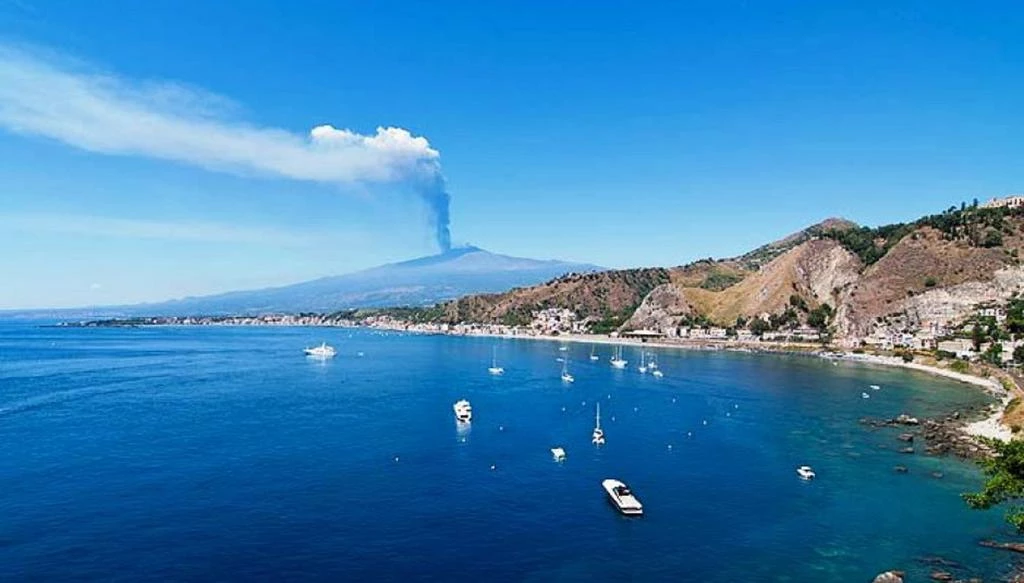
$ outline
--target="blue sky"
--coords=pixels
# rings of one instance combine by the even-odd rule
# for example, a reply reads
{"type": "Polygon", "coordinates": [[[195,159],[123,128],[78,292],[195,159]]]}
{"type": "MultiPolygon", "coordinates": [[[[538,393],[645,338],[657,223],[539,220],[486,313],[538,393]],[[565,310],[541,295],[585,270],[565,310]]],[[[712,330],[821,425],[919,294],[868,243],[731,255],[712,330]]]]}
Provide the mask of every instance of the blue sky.
{"type": "Polygon", "coordinates": [[[0,273],[0,308],[52,307],[144,301],[298,281],[437,252],[430,205],[423,194],[443,173],[451,194],[451,240],[513,255],[586,261],[613,267],[680,264],[699,257],[733,255],[832,215],[872,224],[910,219],[967,200],[1024,191],[1024,42],[1024,7],[1014,2],[593,2],[302,2],[290,8],[278,2],[48,2],[0,1],[0,273]]]}

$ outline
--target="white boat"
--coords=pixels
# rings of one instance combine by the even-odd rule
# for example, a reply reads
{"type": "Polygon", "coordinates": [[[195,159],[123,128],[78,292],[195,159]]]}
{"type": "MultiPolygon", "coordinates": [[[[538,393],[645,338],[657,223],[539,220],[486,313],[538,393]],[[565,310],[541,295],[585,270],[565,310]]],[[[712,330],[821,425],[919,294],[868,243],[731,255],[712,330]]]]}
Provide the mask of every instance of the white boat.
{"type": "Polygon", "coordinates": [[[626,368],[627,362],[626,360],[622,359],[621,350],[621,346],[617,346],[614,353],[612,358],[610,359],[610,363],[613,367],[618,369],[622,369],[626,368]]]}
{"type": "Polygon", "coordinates": [[[654,377],[659,378],[663,378],[664,374],[661,370],[657,369],[655,369],[652,373],[654,377]]]}
{"type": "Polygon", "coordinates": [[[606,479],[602,481],[602,486],[606,492],[611,503],[623,514],[637,516],[643,514],[643,506],[626,484],[616,479],[606,479]]]}
{"type": "Polygon", "coordinates": [[[645,351],[641,350],[641,361],[638,369],[641,374],[646,374],[648,369],[646,363],[645,355],[645,351]]]}
{"type": "Polygon", "coordinates": [[[567,362],[563,359],[563,365],[561,375],[561,380],[565,383],[573,383],[575,379],[567,370],[567,362]]]}
{"type": "Polygon", "coordinates": [[[568,346],[564,345],[562,345],[557,349],[561,352],[565,352],[568,350],[568,346]]]}
{"type": "Polygon", "coordinates": [[[658,369],[658,365],[656,360],[655,353],[652,353],[647,363],[648,369],[653,371],[658,369]]]}
{"type": "Polygon", "coordinates": [[[881,387],[878,385],[870,385],[870,388],[875,391],[880,390],[881,387]]]}
{"type": "Polygon", "coordinates": [[[320,346],[304,349],[304,353],[308,356],[320,358],[330,358],[336,356],[336,350],[331,346],[327,345],[323,342],[320,346]]]}
{"type": "Polygon", "coordinates": [[[599,446],[605,444],[605,436],[603,430],[600,426],[600,404],[598,401],[597,405],[595,427],[592,434],[592,443],[599,446]]]}
{"type": "Polygon", "coordinates": [[[560,462],[564,461],[566,458],[566,453],[564,449],[560,447],[555,447],[550,450],[552,454],[555,461],[560,462]]]}
{"type": "Polygon", "coordinates": [[[470,402],[464,399],[460,399],[453,406],[454,413],[457,421],[461,423],[469,423],[472,419],[472,408],[470,402]]]}
{"type": "Polygon", "coordinates": [[[592,345],[592,350],[589,358],[590,358],[591,361],[595,361],[599,360],[599,357],[595,354],[596,347],[592,345]]]}
{"type": "Polygon", "coordinates": [[[807,480],[811,480],[815,478],[816,474],[810,466],[804,465],[797,468],[796,472],[802,479],[807,480]]]}
{"type": "Polygon", "coordinates": [[[870,395],[866,392],[862,392],[862,399],[869,399],[870,397],[870,395]]]}
{"type": "Polygon", "coordinates": [[[501,375],[504,373],[504,369],[497,365],[496,358],[496,347],[493,347],[492,352],[492,365],[488,368],[488,372],[492,375],[501,375]]]}

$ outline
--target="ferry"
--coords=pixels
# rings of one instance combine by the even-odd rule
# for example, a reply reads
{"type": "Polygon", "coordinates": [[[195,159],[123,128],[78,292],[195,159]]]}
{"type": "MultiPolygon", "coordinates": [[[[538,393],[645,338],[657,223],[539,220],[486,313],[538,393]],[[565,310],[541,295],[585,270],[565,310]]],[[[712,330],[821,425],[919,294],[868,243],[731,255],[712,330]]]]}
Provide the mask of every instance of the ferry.
{"type": "Polygon", "coordinates": [[[461,423],[469,423],[472,419],[472,409],[469,401],[464,399],[463,399],[456,402],[453,406],[454,413],[457,421],[461,423]]]}
{"type": "Polygon", "coordinates": [[[601,483],[609,498],[609,500],[623,515],[638,516],[643,514],[643,506],[626,484],[616,479],[606,479],[601,483]]]}

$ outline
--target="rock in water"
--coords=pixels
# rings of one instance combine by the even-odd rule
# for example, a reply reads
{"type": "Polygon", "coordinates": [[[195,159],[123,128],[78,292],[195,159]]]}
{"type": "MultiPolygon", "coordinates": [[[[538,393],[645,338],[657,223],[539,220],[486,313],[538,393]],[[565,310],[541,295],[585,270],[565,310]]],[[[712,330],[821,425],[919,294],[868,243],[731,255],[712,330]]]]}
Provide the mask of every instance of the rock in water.
{"type": "Polygon", "coordinates": [[[900,571],[887,571],[876,576],[872,583],[903,583],[904,572],[900,571]]]}

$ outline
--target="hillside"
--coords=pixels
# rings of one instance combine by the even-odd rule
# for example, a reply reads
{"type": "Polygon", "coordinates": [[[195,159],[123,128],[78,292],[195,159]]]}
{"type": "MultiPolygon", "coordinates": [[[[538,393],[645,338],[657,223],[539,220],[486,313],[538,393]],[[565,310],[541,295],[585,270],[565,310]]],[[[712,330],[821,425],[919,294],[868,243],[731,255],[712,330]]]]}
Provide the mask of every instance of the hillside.
{"type": "Polygon", "coordinates": [[[829,219],[743,255],[725,260],[706,259],[675,268],[614,271],[557,279],[544,284],[495,295],[471,296],[441,306],[445,321],[523,324],[541,308],[566,308],[600,323],[594,330],[602,332],[619,323],[621,329],[648,328],[672,334],[680,327],[703,325],[769,330],[811,326],[849,342],[881,332],[892,333],[928,326],[942,328],[970,313],[980,302],[1001,301],[1024,289],[1024,271],[1019,265],[1018,250],[1024,242],[1024,211],[1007,208],[980,208],[963,205],[911,222],[864,228],[844,219],[829,219]]]}

